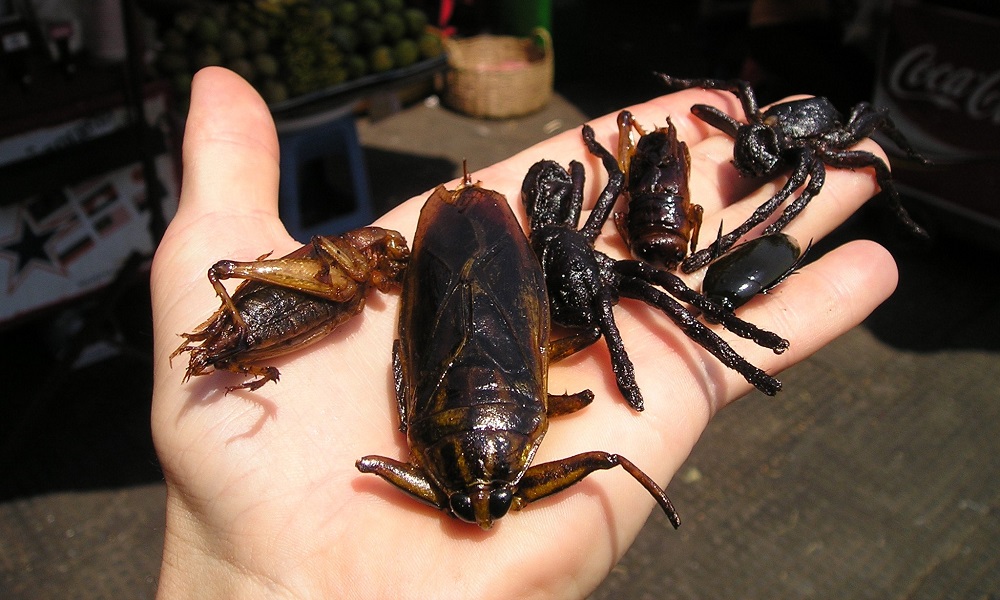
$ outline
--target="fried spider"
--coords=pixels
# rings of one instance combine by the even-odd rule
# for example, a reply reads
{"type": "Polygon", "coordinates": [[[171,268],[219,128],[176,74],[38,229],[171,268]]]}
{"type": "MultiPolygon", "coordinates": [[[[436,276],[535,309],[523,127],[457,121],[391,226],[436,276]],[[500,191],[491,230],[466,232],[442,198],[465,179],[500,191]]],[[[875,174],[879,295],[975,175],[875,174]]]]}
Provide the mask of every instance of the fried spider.
{"type": "Polygon", "coordinates": [[[594,242],[609,215],[624,184],[624,176],[615,158],[594,139],[594,131],[588,126],[583,127],[583,137],[590,152],[601,158],[610,178],[584,226],[578,229],[583,199],[584,167],[576,161],[571,162],[568,171],[552,160],[543,160],[531,166],[522,185],[522,197],[530,222],[530,244],[541,262],[549,297],[551,318],[554,323],[577,331],[574,337],[593,343],[603,335],[607,342],[618,387],[629,404],[637,410],[643,410],[643,399],[635,380],[634,369],[625,349],[613,315],[613,306],[623,297],[637,299],[662,311],[689,337],[765,394],[774,395],[780,390],[780,382],[743,358],[723,339],[700,321],[681,301],[709,315],[739,336],[780,353],[788,347],[788,341],[743,320],[690,288],[677,275],[635,260],[616,260],[595,249],[594,242]]]}
{"type": "Polygon", "coordinates": [[[902,205],[887,164],[871,152],[849,149],[877,131],[881,131],[911,158],[925,164],[927,160],[916,151],[894,125],[885,108],[877,108],[866,102],[856,104],[847,119],[826,98],[816,97],[779,103],[761,112],[753,89],[745,80],[683,79],[657,74],[672,91],[695,88],[729,91],[740,100],[747,121],[744,125],[715,107],[699,104],[691,107],[692,114],[735,139],[733,165],[745,177],[770,177],[790,167],[791,175],[779,192],[758,207],[742,225],[717,239],[715,243],[688,256],[680,266],[684,272],[691,273],[725,252],[752,229],[766,220],[797,190],[806,187],[762,233],[766,235],[782,230],[821,190],[825,180],[826,166],[853,169],[871,167],[894,212],[907,228],[922,236],[927,234],[910,216],[902,205]]]}

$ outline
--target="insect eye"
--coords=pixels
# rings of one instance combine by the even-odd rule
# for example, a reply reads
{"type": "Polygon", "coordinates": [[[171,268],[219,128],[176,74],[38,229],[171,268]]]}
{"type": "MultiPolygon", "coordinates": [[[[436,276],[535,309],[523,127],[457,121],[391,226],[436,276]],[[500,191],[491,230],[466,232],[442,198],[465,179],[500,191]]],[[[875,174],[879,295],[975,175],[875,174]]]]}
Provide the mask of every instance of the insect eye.
{"type": "Polygon", "coordinates": [[[465,522],[476,523],[475,512],[473,508],[472,501],[469,495],[462,493],[455,493],[449,498],[451,512],[457,517],[465,522]]]}
{"type": "Polygon", "coordinates": [[[492,490],[489,497],[489,506],[490,516],[494,519],[498,519],[504,516],[509,510],[511,506],[513,498],[513,494],[509,488],[504,487],[492,490]]]}

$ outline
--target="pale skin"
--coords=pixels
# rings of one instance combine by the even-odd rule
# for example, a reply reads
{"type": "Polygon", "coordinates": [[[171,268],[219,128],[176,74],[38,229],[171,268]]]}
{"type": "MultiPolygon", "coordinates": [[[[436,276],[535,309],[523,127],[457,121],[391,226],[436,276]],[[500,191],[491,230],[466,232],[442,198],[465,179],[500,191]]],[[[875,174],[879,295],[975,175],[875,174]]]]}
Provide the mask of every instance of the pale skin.
{"type": "MultiPolygon", "coordinates": [[[[582,598],[594,589],[629,547],[655,505],[645,490],[621,469],[597,472],[568,490],[509,514],[487,532],[416,502],[377,477],[357,472],[354,461],[367,454],[407,459],[393,396],[390,349],[395,335],[398,295],[373,294],[364,312],[313,347],[274,361],[282,377],[257,391],[223,394],[224,387],[245,378],[220,372],[183,382],[186,355],[167,361],[183,333],[192,330],[219,306],[205,272],[218,259],[251,260],[271,250],[278,257],[298,247],[277,218],[278,142],[269,112],[259,96],[239,77],[221,68],[208,68],[195,77],[183,149],[184,177],[179,208],[155,255],[151,281],[155,338],[155,379],[151,427],[167,485],[165,544],[159,587],[160,598],[582,598]]],[[[596,395],[594,403],[575,414],[554,419],[534,461],[554,460],[592,449],[623,454],[666,488],[715,413],[752,389],[740,375],[725,368],[659,313],[627,299],[614,310],[645,398],[645,412],[635,413],[618,393],[603,341],[550,369],[549,389],[556,393],[590,388],[596,395]]],[[[774,374],[802,360],[861,321],[893,291],[897,280],[896,264],[886,250],[872,241],[855,241],[829,252],[741,311],[741,316],[790,340],[790,349],[779,356],[720,330],[721,335],[750,361],[774,374]]],[[[704,245],[721,221],[737,224],[780,186],[781,180],[763,186],[738,178],[731,164],[732,141],[689,114],[691,104],[708,103],[739,116],[737,100],[725,93],[689,90],[629,108],[646,128],[662,125],[669,114],[692,152],[692,193],[705,210],[704,245]]],[[[541,158],[584,161],[588,175],[585,207],[591,206],[606,178],[599,162],[588,154],[576,127],[492,166],[469,164],[473,179],[505,195],[524,223],[518,189],[529,166],[541,158]]],[[[830,169],[821,195],[785,230],[804,242],[821,239],[878,191],[872,172],[830,169]]],[[[377,225],[398,230],[411,241],[419,209],[428,194],[420,194],[376,221],[377,225]]],[[[617,137],[614,113],[591,122],[602,145],[614,149],[617,137]]],[[[626,256],[612,224],[607,225],[597,247],[614,256],[626,256]]],[[[876,144],[867,140],[861,147],[884,156],[876,144]]],[[[746,401],[768,403],[769,399],[755,392],[746,401]]],[[[682,517],[695,507],[676,506],[682,517]]],[[[697,286],[700,273],[686,279],[697,286]]]]}

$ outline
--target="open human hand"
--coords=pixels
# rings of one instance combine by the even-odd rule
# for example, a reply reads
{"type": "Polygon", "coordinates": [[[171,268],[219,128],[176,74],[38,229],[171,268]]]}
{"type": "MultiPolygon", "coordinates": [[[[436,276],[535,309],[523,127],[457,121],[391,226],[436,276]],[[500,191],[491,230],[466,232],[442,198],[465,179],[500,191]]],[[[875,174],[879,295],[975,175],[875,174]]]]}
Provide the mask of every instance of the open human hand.
{"type": "MultiPolygon", "coordinates": [[[[209,67],[195,77],[183,148],[184,174],[180,205],[155,255],[151,280],[155,340],[152,430],[167,485],[166,529],[160,596],[211,597],[576,598],[592,592],[628,548],[655,504],[647,492],[621,469],[598,472],[572,488],[512,513],[487,532],[414,501],[378,478],[357,472],[355,460],[370,453],[406,460],[405,440],[399,432],[390,363],[399,295],[371,294],[364,312],[315,345],[273,361],[283,378],[254,392],[223,392],[240,377],[223,372],[182,383],[185,365],[167,360],[180,338],[219,307],[204,273],[218,259],[251,260],[272,250],[279,257],[304,243],[290,238],[278,218],[278,143],[268,108],[248,84],[227,70],[209,67]]],[[[740,375],[722,366],[656,310],[625,299],[614,311],[645,399],[645,412],[633,412],[617,389],[603,341],[550,368],[549,387],[554,393],[590,388],[597,398],[586,409],[553,420],[534,462],[554,460],[589,450],[620,452],[666,488],[715,412],[752,389],[740,375]]],[[[843,245],[806,266],[774,291],[740,309],[742,317],[790,340],[790,348],[780,356],[719,329],[719,333],[752,363],[774,374],[804,358],[860,322],[894,290],[895,262],[881,246],[867,240],[843,245]]],[[[691,193],[705,211],[704,232],[716,232],[720,221],[738,223],[781,185],[740,179],[731,166],[732,141],[689,114],[693,103],[709,103],[738,116],[736,99],[718,92],[688,90],[630,107],[639,122],[651,127],[670,115],[692,155],[691,193]]],[[[583,162],[587,169],[586,206],[592,205],[606,178],[599,161],[588,153],[576,128],[484,169],[471,165],[473,179],[505,195],[523,224],[519,190],[527,169],[539,159],[583,162]]],[[[800,240],[820,240],[878,190],[871,173],[830,169],[822,195],[785,230],[800,240]]],[[[418,213],[429,192],[400,205],[375,223],[412,239],[418,213]]],[[[592,120],[598,142],[613,148],[617,132],[614,114],[592,120]]],[[[597,246],[614,257],[626,257],[623,244],[609,225],[597,246]]],[[[700,273],[687,278],[694,288],[700,273]]],[[[872,141],[864,147],[881,153],[872,141]]]]}

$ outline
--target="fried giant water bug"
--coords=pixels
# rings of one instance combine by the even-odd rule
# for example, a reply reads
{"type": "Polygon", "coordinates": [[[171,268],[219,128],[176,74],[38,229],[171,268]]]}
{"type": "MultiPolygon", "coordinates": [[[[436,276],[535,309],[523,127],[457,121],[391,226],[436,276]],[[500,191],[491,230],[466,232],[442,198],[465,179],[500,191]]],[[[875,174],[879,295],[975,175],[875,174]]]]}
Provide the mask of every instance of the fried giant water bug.
{"type": "Polygon", "coordinates": [[[184,352],[191,353],[184,379],[220,370],[252,375],[257,378],[225,389],[227,393],[237,389],[255,390],[269,381],[277,381],[280,374],[276,367],[260,365],[262,361],[297,350],[320,339],[363,309],[368,291],[372,286],[384,293],[398,288],[409,256],[406,240],[398,232],[375,227],[363,227],[338,236],[316,236],[307,244],[281,258],[267,260],[268,254],[248,262],[221,260],[208,269],[208,278],[222,302],[221,307],[192,333],[181,334],[185,341],[170,355],[171,359],[184,352]],[[233,294],[229,294],[220,281],[229,278],[244,279],[233,294]]]}
{"type": "Polygon", "coordinates": [[[601,158],[608,173],[608,182],[584,226],[578,229],[583,200],[584,167],[576,161],[571,162],[569,171],[550,159],[539,161],[530,168],[522,184],[522,198],[529,218],[531,246],[541,263],[550,300],[553,323],[579,331],[578,335],[592,343],[604,336],[609,349],[618,387],[631,406],[637,410],[643,410],[643,399],[635,379],[634,368],[628,356],[614,318],[613,307],[623,297],[637,299],[662,311],[690,338],[765,394],[774,395],[780,390],[781,382],[742,358],[728,343],[698,320],[681,302],[686,302],[713,318],[738,335],[781,354],[788,346],[788,341],[741,319],[690,288],[677,275],[636,260],[616,260],[594,248],[594,243],[613,206],[624,177],[615,158],[595,140],[593,130],[586,124],[581,131],[589,152],[601,158]]]}
{"type": "Polygon", "coordinates": [[[846,119],[826,97],[815,97],[778,103],[762,111],[750,83],[740,80],[700,79],[683,79],[657,73],[671,91],[693,88],[720,90],[732,93],[740,100],[747,122],[742,124],[715,107],[699,104],[691,107],[691,112],[700,119],[735,139],[733,164],[742,177],[771,177],[790,169],[789,179],[777,193],[758,207],[746,221],[728,234],[721,236],[710,246],[688,256],[680,268],[689,274],[725,252],[748,232],[771,216],[794,191],[805,186],[799,196],[787,206],[779,217],[764,229],[764,235],[778,232],[800,213],[815,195],[819,194],[825,181],[825,165],[853,169],[871,167],[895,214],[908,229],[923,237],[927,233],[914,222],[902,205],[888,166],[881,158],[870,152],[850,149],[877,131],[881,131],[912,159],[926,165],[928,161],[918,153],[895,126],[886,108],[877,108],[866,102],[856,104],[846,119]]]}
{"type": "Polygon", "coordinates": [[[630,111],[624,110],[618,116],[619,139],[618,146],[618,160],[620,168],[625,173],[624,190],[627,201],[625,211],[614,213],[616,226],[634,257],[657,267],[672,270],[684,259],[688,252],[696,250],[703,212],[702,207],[691,202],[689,189],[690,157],[686,143],[678,140],[676,128],[668,116],[667,126],[647,132],[640,127],[630,111]],[[632,131],[640,135],[633,145],[632,131]]]}
{"type": "Polygon", "coordinates": [[[548,427],[549,417],[573,412],[587,405],[594,395],[588,391],[560,396],[547,393],[548,364],[571,354],[583,346],[577,337],[549,341],[549,307],[541,268],[504,196],[471,183],[467,173],[463,184],[453,191],[438,186],[421,210],[409,267],[403,281],[398,337],[392,351],[400,429],[406,433],[409,450],[408,463],[381,456],[366,456],[357,461],[358,470],[377,475],[418,500],[486,530],[505,514],[571,486],[595,471],[621,466],[653,496],[676,528],[681,522],[667,496],[655,482],[624,457],[596,450],[552,462],[530,465],[548,427]]]}

